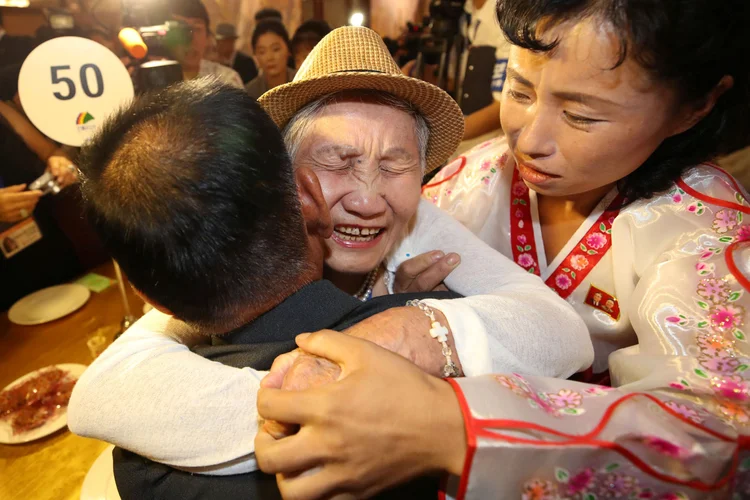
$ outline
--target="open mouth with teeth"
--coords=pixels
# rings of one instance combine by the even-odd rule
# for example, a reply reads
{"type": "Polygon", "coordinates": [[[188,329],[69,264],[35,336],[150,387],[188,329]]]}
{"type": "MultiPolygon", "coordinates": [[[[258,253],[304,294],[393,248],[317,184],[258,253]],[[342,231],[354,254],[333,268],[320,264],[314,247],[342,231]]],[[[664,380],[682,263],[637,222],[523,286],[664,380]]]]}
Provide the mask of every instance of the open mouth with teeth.
{"type": "Polygon", "coordinates": [[[385,228],[381,227],[343,226],[345,225],[334,226],[332,237],[334,241],[346,247],[353,248],[364,247],[369,246],[375,243],[385,231],[385,228]]]}

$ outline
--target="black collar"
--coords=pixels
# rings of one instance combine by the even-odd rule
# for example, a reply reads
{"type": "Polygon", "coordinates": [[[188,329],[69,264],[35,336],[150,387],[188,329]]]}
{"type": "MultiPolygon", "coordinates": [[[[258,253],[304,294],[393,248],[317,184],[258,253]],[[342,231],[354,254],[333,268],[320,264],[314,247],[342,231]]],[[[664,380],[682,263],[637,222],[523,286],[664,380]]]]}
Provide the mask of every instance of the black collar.
{"type": "Polygon", "coordinates": [[[288,339],[299,333],[310,332],[332,327],[363,304],[359,300],[335,287],[332,283],[326,280],[319,280],[305,286],[290,296],[277,306],[248,324],[222,336],[222,340],[230,344],[252,344],[276,341],[280,339],[288,339]]]}

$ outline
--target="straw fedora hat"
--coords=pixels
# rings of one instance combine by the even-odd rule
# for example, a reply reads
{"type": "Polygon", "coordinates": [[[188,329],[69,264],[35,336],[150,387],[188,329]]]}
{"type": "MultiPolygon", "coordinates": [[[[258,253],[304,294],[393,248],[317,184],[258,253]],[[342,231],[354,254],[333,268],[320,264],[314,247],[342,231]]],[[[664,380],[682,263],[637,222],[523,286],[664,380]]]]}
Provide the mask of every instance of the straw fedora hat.
{"type": "Polygon", "coordinates": [[[317,44],[300,68],[292,82],[275,87],[261,96],[259,102],[280,129],[284,128],[290,119],[304,106],[326,95],[340,91],[356,89],[380,90],[398,97],[414,105],[425,118],[430,131],[426,155],[426,171],[431,171],[445,163],[455,151],[463,137],[464,121],[462,113],[458,105],[445,91],[424,81],[403,75],[378,34],[368,28],[347,26],[333,30],[317,44]]]}

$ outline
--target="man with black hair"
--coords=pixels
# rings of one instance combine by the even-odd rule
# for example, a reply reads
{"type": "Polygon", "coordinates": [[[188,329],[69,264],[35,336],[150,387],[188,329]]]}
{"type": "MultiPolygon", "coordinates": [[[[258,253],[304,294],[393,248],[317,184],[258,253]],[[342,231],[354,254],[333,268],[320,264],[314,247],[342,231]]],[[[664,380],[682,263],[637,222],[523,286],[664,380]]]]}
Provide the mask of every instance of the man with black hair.
{"type": "Polygon", "coordinates": [[[210,28],[210,22],[207,10],[200,0],[176,0],[171,3],[170,12],[173,19],[186,23],[192,31],[191,45],[181,46],[175,49],[175,57],[181,65],[184,77],[187,80],[198,77],[207,76],[214,76],[223,82],[241,89],[243,85],[241,76],[233,69],[204,58],[208,41],[208,36],[210,28]]]}
{"type": "MultiPolygon", "coordinates": [[[[194,350],[206,357],[206,370],[163,374],[154,384],[164,384],[174,377],[194,379],[196,390],[226,381],[226,365],[268,370],[276,356],[294,349],[296,334],[323,329],[343,330],[373,315],[404,304],[411,298],[456,296],[444,293],[389,295],[363,303],[321,278],[326,239],[333,232],[331,217],[316,176],[308,166],[293,170],[278,128],[248,94],[204,78],[176,85],[155,93],[145,93],[110,119],[83,150],[79,161],[87,214],[102,240],[143,298],[156,308],[128,330],[117,342],[142,347],[144,330],[185,338],[216,335],[223,345],[203,346],[194,350]]],[[[275,478],[258,472],[233,476],[201,476],[179,471],[118,449],[114,453],[117,486],[122,498],[277,498],[275,478]]],[[[99,383],[82,376],[69,404],[68,425],[76,433],[81,415],[101,412],[115,430],[119,420],[143,417],[117,408],[118,401],[103,405],[80,396],[88,385],[99,383]]],[[[212,425],[223,426],[233,416],[218,409],[212,425]]],[[[248,411],[255,411],[254,397],[259,383],[248,387],[248,411]]],[[[197,427],[199,432],[212,432],[206,422],[182,422],[197,427]]],[[[237,439],[252,439],[255,431],[246,428],[237,439]]],[[[154,437],[147,435],[134,438],[148,440],[154,437]]],[[[435,487],[425,489],[434,497],[435,487]]]]}

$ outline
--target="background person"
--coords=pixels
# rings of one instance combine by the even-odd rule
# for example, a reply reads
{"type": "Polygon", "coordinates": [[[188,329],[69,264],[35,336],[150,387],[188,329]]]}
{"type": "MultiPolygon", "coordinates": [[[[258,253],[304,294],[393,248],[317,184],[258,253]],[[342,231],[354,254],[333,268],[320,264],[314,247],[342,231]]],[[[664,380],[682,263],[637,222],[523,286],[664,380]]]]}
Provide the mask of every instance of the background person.
{"type": "Polygon", "coordinates": [[[186,80],[206,76],[214,76],[223,82],[242,89],[242,80],[238,73],[230,68],[204,58],[208,41],[208,32],[210,25],[208,13],[204,5],[199,0],[172,1],[171,8],[172,19],[182,21],[188,25],[192,32],[192,38],[189,46],[180,46],[175,49],[175,57],[182,67],[183,75],[186,80]]]}
{"type": "Polygon", "coordinates": [[[291,41],[291,50],[295,63],[295,67],[298,71],[306,58],[319,41],[323,39],[331,30],[330,26],[325,21],[319,20],[310,20],[301,24],[295,32],[291,41]]]}
{"type": "Polygon", "coordinates": [[[253,59],[235,48],[238,37],[234,25],[227,23],[221,23],[216,28],[215,39],[216,37],[216,47],[218,62],[235,70],[241,77],[244,85],[258,76],[258,71],[253,59]]]}
{"type": "Polygon", "coordinates": [[[290,56],[290,44],[288,34],[283,24],[275,20],[271,19],[259,22],[253,33],[251,42],[254,55],[260,69],[259,75],[245,86],[246,91],[256,100],[267,91],[280,85],[290,82],[294,79],[295,71],[287,66],[287,62],[290,56]]]}

